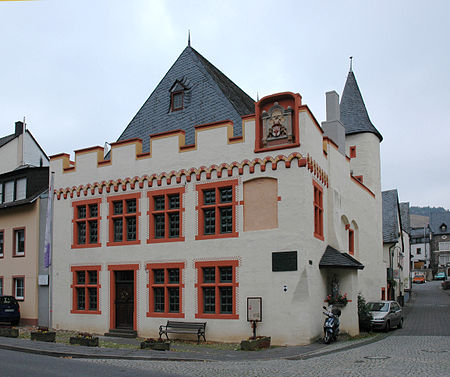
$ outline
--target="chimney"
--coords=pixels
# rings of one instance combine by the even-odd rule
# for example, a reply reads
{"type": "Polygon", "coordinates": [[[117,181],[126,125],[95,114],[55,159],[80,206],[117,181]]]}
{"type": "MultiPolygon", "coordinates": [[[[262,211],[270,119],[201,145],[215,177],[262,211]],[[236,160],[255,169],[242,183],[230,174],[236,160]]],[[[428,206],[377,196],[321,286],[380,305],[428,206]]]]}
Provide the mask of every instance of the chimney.
{"type": "Polygon", "coordinates": [[[322,123],[322,127],[324,131],[324,135],[333,141],[338,147],[339,152],[345,156],[345,129],[344,125],[340,122],[340,113],[339,96],[336,91],[331,91],[326,93],[326,121],[322,123]]]}
{"type": "Polygon", "coordinates": [[[18,121],[16,122],[15,123],[15,134],[16,136],[19,135],[23,134],[24,128],[24,123],[22,121],[18,121]]]}

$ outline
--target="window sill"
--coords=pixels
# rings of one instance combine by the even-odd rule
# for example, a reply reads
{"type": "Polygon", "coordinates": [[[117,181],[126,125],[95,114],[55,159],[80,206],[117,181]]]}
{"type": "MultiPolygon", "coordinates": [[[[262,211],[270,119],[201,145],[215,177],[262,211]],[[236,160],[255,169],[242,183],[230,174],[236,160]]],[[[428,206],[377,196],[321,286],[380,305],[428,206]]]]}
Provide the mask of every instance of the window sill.
{"type": "Polygon", "coordinates": [[[21,257],[25,257],[25,253],[20,253],[22,254],[13,254],[12,257],[14,258],[21,257]]]}
{"type": "Polygon", "coordinates": [[[210,319],[239,319],[239,315],[237,314],[211,314],[197,313],[196,315],[195,313],[195,318],[210,319]]]}
{"type": "Polygon", "coordinates": [[[74,244],[70,247],[73,249],[77,249],[94,248],[103,246],[100,244],[102,243],[96,243],[94,244],[74,244]]]}
{"type": "Polygon", "coordinates": [[[101,311],[97,310],[98,311],[86,310],[71,310],[71,313],[74,314],[92,314],[96,315],[101,314],[101,311]]]}
{"type": "Polygon", "coordinates": [[[107,246],[114,246],[131,245],[135,245],[140,244],[140,240],[135,240],[137,241],[129,241],[111,242],[107,242],[107,246]]]}
{"type": "Polygon", "coordinates": [[[183,242],[185,241],[185,237],[179,237],[177,238],[155,238],[147,239],[147,244],[156,243],[176,242],[183,242]]]}
{"type": "Polygon", "coordinates": [[[185,318],[185,314],[183,313],[172,313],[154,312],[147,312],[146,315],[148,317],[167,318],[185,318]]]}
{"type": "Polygon", "coordinates": [[[239,234],[238,232],[234,232],[232,233],[221,234],[205,235],[199,235],[195,236],[195,239],[198,240],[210,239],[229,238],[234,238],[239,236],[239,234]]]}

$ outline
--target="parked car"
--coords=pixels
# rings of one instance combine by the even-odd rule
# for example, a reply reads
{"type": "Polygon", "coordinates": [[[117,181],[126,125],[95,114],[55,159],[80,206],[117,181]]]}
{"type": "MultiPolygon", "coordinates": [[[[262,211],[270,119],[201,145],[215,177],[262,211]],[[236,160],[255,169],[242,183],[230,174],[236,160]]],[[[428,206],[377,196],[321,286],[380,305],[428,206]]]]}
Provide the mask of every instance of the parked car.
{"type": "Polygon", "coordinates": [[[415,283],[422,284],[426,282],[425,277],[425,275],[421,274],[416,274],[413,278],[413,283],[415,283]]]}
{"type": "Polygon", "coordinates": [[[445,272],[439,272],[434,276],[434,280],[446,280],[445,272]]]}
{"type": "Polygon", "coordinates": [[[372,302],[368,302],[367,306],[372,316],[371,324],[373,329],[379,329],[383,330],[387,332],[393,327],[402,328],[403,324],[403,314],[401,306],[395,301],[374,301],[372,302]]]}
{"type": "Polygon", "coordinates": [[[12,325],[18,325],[20,320],[20,309],[19,304],[16,299],[12,296],[0,296],[0,322],[8,322],[12,325]]]}

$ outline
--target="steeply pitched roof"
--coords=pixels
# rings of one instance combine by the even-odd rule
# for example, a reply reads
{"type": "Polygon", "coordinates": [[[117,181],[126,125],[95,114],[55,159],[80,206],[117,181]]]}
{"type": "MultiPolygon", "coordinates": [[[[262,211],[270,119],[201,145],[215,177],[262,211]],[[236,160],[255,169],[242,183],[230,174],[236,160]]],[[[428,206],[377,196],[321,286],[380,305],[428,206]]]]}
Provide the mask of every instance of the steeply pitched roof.
{"type": "Polygon", "coordinates": [[[11,134],[4,137],[0,138],[0,148],[11,141],[12,140],[19,135],[14,134],[11,134]]]}
{"type": "Polygon", "coordinates": [[[400,203],[400,214],[401,218],[402,228],[406,233],[410,234],[410,214],[409,210],[410,206],[409,207],[409,202],[404,202],[400,203]]]}
{"type": "Polygon", "coordinates": [[[328,245],[319,263],[319,268],[334,268],[357,269],[362,269],[365,267],[362,264],[350,255],[346,253],[342,253],[332,247],[328,245]]]}
{"type": "Polygon", "coordinates": [[[382,208],[383,238],[383,242],[386,243],[397,242],[399,238],[399,229],[398,225],[399,221],[398,214],[398,193],[396,189],[385,191],[382,192],[382,208]]]}
{"type": "Polygon", "coordinates": [[[194,143],[194,126],[228,119],[234,122],[234,135],[241,135],[241,116],[254,113],[254,100],[250,97],[207,60],[191,47],[187,46],[137,113],[117,141],[140,137],[143,141],[143,152],[147,152],[149,148],[149,135],[167,131],[181,129],[186,132],[186,144],[194,143]],[[176,82],[181,83],[185,89],[183,101],[184,109],[177,111],[171,111],[170,96],[170,91],[176,82]]]}
{"type": "Polygon", "coordinates": [[[380,142],[383,140],[382,136],[371,122],[354,74],[352,70],[348,74],[347,80],[344,88],[340,105],[340,112],[341,122],[345,125],[346,134],[354,134],[366,132],[373,133],[379,138],[380,142]]]}

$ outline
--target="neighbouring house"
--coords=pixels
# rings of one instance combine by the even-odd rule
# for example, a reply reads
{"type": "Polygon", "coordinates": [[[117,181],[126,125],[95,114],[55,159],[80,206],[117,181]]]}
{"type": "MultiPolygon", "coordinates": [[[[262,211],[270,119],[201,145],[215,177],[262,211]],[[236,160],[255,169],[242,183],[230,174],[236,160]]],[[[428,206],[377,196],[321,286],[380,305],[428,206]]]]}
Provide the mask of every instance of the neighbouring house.
{"type": "MultiPolygon", "coordinates": [[[[410,202],[403,202],[399,204],[400,208],[400,214],[402,229],[402,234],[404,245],[405,262],[403,268],[403,277],[404,291],[409,293],[412,287],[412,273],[413,267],[411,253],[411,237],[410,214],[410,202]]],[[[409,300],[409,295],[405,298],[409,300]]]]}
{"type": "Polygon", "coordinates": [[[430,266],[433,270],[433,274],[439,271],[446,271],[446,276],[450,276],[450,212],[435,212],[430,214],[430,226],[432,234],[431,245],[431,264],[430,266]]]}
{"type": "Polygon", "coordinates": [[[422,270],[430,268],[431,254],[431,230],[428,225],[424,225],[426,226],[411,228],[411,254],[413,265],[414,270],[422,270]]]}
{"type": "Polygon", "coordinates": [[[48,194],[49,160],[45,153],[29,131],[25,130],[23,122],[16,122],[14,134],[0,138],[0,295],[13,295],[20,302],[21,320],[22,324],[48,324],[49,312],[48,272],[43,268],[43,251],[48,194]]]}
{"type": "Polygon", "coordinates": [[[403,217],[398,197],[398,193],[396,189],[382,191],[383,225],[383,250],[384,260],[387,265],[387,291],[383,299],[396,300],[403,306],[405,289],[410,289],[410,262],[409,243],[408,226],[403,225],[402,221],[407,214],[404,208],[403,213],[403,217]]]}
{"type": "Polygon", "coordinates": [[[75,150],[74,161],[65,153],[50,157],[50,167],[55,173],[53,251],[53,327],[102,333],[128,333],[158,337],[158,327],[169,319],[207,322],[206,339],[217,341],[238,341],[253,334],[247,318],[249,298],[262,298],[262,322],[258,324],[258,334],[271,335],[273,344],[306,344],[322,334],[322,307],[328,299],[342,301],[341,331],[358,334],[357,297],[360,293],[368,300],[380,299],[386,288],[386,265],[383,261],[382,206],[380,183],[380,134],[371,123],[353,72],[349,71],[341,102],[335,91],[326,93],[326,120],[320,125],[298,93],[286,92],[269,95],[256,102],[188,44],[104,159],[104,148],[96,146],[75,150]]]}

